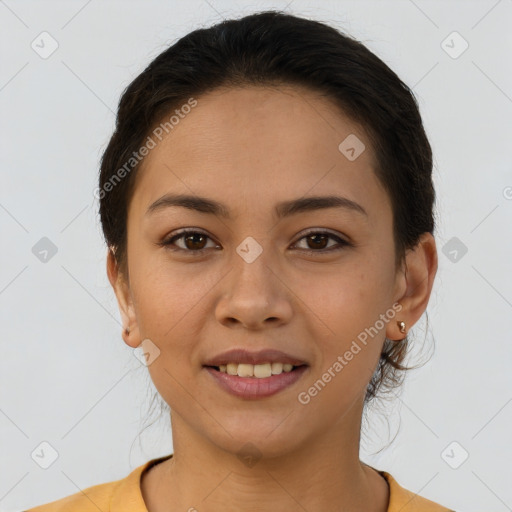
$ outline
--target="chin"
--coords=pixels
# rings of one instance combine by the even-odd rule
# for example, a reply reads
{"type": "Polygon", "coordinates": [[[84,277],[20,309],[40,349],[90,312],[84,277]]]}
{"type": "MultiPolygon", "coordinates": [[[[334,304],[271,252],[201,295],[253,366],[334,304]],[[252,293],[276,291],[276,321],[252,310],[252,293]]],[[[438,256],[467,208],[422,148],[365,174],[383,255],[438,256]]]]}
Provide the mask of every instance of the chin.
{"type": "Polygon", "coordinates": [[[269,422],[260,422],[252,421],[236,427],[228,425],[223,425],[232,436],[222,429],[219,433],[220,438],[213,437],[209,436],[211,442],[223,450],[239,458],[243,463],[246,458],[256,461],[263,458],[269,459],[286,456],[299,449],[306,441],[306,437],[304,431],[301,432],[302,436],[292,434],[289,428],[282,428],[284,424],[281,417],[277,422],[275,418],[271,425],[269,422]],[[278,422],[282,422],[280,426],[278,422]]]}

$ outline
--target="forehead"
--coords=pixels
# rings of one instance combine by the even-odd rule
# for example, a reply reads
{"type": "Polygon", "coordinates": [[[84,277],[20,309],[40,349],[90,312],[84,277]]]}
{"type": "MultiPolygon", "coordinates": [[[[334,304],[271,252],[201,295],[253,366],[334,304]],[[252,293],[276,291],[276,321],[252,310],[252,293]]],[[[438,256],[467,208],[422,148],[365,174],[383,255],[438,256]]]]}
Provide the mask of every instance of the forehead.
{"type": "Polygon", "coordinates": [[[388,198],[374,174],[375,158],[367,136],[362,127],[352,121],[330,100],[304,88],[292,86],[266,87],[246,86],[237,88],[222,88],[197,98],[197,104],[188,114],[181,116],[179,121],[167,135],[147,155],[140,169],[131,206],[142,214],[147,206],[167,192],[194,194],[211,197],[227,204],[236,212],[241,208],[252,207],[254,212],[282,200],[311,195],[324,195],[336,192],[363,205],[367,211],[377,208],[390,208],[388,198]],[[349,160],[338,146],[345,140],[358,140],[366,147],[355,160],[349,160]]]}

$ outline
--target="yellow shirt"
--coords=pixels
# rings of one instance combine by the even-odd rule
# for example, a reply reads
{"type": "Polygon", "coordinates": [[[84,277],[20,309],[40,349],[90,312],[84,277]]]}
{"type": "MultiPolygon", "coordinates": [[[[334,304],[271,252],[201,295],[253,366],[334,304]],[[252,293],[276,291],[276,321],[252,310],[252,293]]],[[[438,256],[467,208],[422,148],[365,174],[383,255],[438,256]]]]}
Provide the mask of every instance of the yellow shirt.
{"type": "MultiPolygon", "coordinates": [[[[142,496],[140,484],[142,473],[154,465],[170,458],[173,454],[151,460],[136,468],[126,477],[122,479],[89,487],[80,492],[28,510],[24,512],[96,512],[100,511],[105,512],[148,512],[142,496]]],[[[378,471],[388,482],[390,490],[390,499],[387,512],[455,512],[401,487],[389,473],[382,471],[378,471]]]]}

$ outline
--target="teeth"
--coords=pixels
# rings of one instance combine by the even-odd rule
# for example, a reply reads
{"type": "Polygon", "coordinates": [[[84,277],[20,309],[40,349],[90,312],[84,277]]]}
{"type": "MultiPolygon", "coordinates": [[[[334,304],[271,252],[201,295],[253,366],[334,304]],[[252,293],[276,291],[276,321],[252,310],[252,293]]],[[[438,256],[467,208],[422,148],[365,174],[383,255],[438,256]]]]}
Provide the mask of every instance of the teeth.
{"type": "Polygon", "coordinates": [[[229,363],[225,365],[220,365],[219,368],[220,372],[226,373],[230,375],[236,375],[242,377],[266,378],[272,375],[277,375],[283,372],[290,372],[293,368],[293,364],[274,362],[272,363],[267,363],[255,365],[249,364],[245,364],[229,363]]]}
{"type": "Polygon", "coordinates": [[[278,362],[273,362],[271,365],[271,370],[272,374],[277,375],[283,372],[283,364],[278,362]]]}
{"type": "Polygon", "coordinates": [[[237,375],[241,377],[250,377],[254,376],[254,366],[250,364],[239,364],[238,367],[237,371],[237,375]]]}

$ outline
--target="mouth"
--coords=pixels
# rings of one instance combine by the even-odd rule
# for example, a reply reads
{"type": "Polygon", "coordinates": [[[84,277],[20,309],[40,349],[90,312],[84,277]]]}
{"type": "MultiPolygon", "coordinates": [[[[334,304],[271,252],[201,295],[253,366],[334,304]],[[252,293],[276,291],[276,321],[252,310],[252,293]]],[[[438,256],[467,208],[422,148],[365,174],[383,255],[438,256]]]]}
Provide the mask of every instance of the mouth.
{"type": "Polygon", "coordinates": [[[306,364],[293,365],[289,363],[273,362],[266,362],[268,363],[256,364],[256,365],[244,363],[230,363],[219,365],[205,365],[206,368],[210,368],[215,371],[233,376],[258,379],[264,379],[284,373],[290,373],[298,370],[299,368],[307,366],[306,364]]]}
{"type": "Polygon", "coordinates": [[[224,391],[234,396],[247,400],[254,400],[269,397],[291,387],[307,373],[309,366],[305,364],[296,365],[279,363],[248,364],[229,363],[224,365],[207,365],[203,366],[214,382],[224,391]]]}

